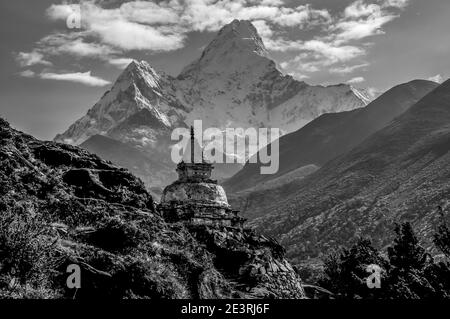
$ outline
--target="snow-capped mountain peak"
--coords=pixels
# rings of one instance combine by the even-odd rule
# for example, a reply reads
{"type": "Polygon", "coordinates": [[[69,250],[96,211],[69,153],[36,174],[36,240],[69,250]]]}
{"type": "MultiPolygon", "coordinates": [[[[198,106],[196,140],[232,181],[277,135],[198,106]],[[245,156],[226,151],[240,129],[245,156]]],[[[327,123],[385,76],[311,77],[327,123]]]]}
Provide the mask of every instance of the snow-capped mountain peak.
{"type": "Polygon", "coordinates": [[[192,79],[197,75],[202,74],[209,74],[229,76],[230,74],[254,71],[262,66],[273,63],[274,62],[268,59],[269,55],[265,47],[263,42],[256,29],[249,21],[243,20],[234,20],[233,22],[223,27],[219,32],[217,36],[205,49],[200,58],[189,65],[182,71],[178,78],[183,79],[189,78],[192,79]]]}
{"type": "Polygon", "coordinates": [[[167,99],[166,88],[170,82],[171,78],[164,74],[158,74],[146,61],[132,61],[120,75],[110,90],[105,93],[98,103],[91,108],[86,115],[77,121],[64,133],[56,136],[55,140],[61,142],[72,144],[80,144],[92,135],[108,135],[108,132],[119,124],[140,111],[146,109],[160,122],[167,127],[171,127],[171,121],[160,109],[167,109],[167,99]]]}
{"type": "Polygon", "coordinates": [[[347,85],[340,85],[328,87],[308,85],[280,72],[275,63],[270,57],[256,29],[249,21],[235,20],[220,30],[216,37],[205,49],[199,58],[185,68],[176,79],[156,70],[144,61],[132,61],[118,78],[110,90],[90,109],[86,115],[77,121],[64,133],[55,137],[56,141],[74,144],[80,144],[90,137],[98,134],[107,136],[135,146],[164,161],[169,161],[170,128],[191,125],[195,120],[202,119],[204,129],[209,127],[224,128],[250,128],[271,127],[280,128],[283,133],[293,132],[324,113],[346,111],[365,106],[368,101],[365,95],[347,85]]]}
{"type": "Polygon", "coordinates": [[[168,77],[164,74],[161,74],[162,72],[157,73],[150,65],[147,61],[140,61],[133,60],[122,73],[118,79],[119,83],[122,79],[127,80],[131,80],[137,82],[140,80],[144,82],[146,86],[153,88],[160,88],[160,82],[163,77],[168,77]]]}
{"type": "Polygon", "coordinates": [[[239,46],[244,47],[249,50],[264,56],[266,56],[268,53],[264,44],[256,29],[250,21],[244,20],[235,20],[229,24],[225,26],[219,31],[218,35],[215,40],[212,44],[223,43],[229,42],[231,40],[239,46]]]}

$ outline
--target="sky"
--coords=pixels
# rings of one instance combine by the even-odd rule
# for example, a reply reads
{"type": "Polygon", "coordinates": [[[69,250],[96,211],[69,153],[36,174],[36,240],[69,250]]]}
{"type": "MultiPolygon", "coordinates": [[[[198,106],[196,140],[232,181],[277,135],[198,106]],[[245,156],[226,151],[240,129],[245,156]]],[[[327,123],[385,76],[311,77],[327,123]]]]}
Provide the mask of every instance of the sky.
{"type": "Polygon", "coordinates": [[[429,79],[440,82],[450,77],[450,0],[210,0],[119,1],[115,0],[64,1],[48,0],[0,1],[0,116],[6,118],[14,127],[41,139],[50,140],[87,112],[109,88],[131,59],[146,60],[157,70],[176,76],[188,64],[200,56],[203,48],[210,42],[221,27],[235,19],[250,20],[255,25],[271,55],[284,72],[310,84],[321,85],[345,83],[374,92],[380,92],[414,79],[429,79]]]}

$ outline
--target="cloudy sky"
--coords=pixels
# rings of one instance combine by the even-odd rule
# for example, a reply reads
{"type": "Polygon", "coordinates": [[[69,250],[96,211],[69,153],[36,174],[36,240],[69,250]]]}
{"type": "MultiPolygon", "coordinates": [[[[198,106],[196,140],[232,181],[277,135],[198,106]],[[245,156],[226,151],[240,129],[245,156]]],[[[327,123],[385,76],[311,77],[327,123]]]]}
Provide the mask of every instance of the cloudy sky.
{"type": "Polygon", "coordinates": [[[176,76],[185,65],[194,60],[222,26],[236,18],[251,20],[258,30],[271,54],[285,72],[312,84],[350,83],[355,86],[376,91],[383,91],[397,84],[420,78],[441,81],[450,77],[450,0],[228,0],[96,1],[16,0],[0,2],[0,114],[18,128],[42,139],[51,139],[86,112],[103,94],[131,59],[144,59],[157,69],[176,76]]]}

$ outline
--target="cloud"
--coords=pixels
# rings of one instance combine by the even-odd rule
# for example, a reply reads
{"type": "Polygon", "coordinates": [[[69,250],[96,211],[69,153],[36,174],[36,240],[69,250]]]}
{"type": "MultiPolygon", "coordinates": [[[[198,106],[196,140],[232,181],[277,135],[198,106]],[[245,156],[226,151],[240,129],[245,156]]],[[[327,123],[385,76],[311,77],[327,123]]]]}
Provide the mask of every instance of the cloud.
{"type": "MultiPolygon", "coordinates": [[[[80,10],[85,31],[90,35],[94,35],[103,43],[125,50],[138,50],[167,51],[175,50],[183,47],[187,33],[194,31],[217,31],[225,25],[235,19],[255,20],[263,20],[274,25],[285,27],[307,27],[327,23],[331,20],[331,16],[327,10],[313,8],[309,5],[302,5],[294,8],[282,6],[283,1],[271,0],[260,1],[248,0],[227,0],[223,1],[197,0],[173,1],[161,1],[157,3],[145,1],[131,1],[123,3],[118,6],[103,8],[100,2],[88,1],[82,2],[80,10]]],[[[75,10],[74,4],[53,4],[47,10],[47,15],[53,20],[66,20],[75,10]]]]}
{"type": "Polygon", "coordinates": [[[43,65],[48,65],[46,66],[52,65],[52,63],[48,61],[44,60],[44,55],[36,50],[32,50],[34,51],[28,53],[26,52],[19,52],[16,56],[16,60],[21,67],[26,67],[40,64],[43,65]]]}
{"type": "Polygon", "coordinates": [[[52,72],[44,71],[38,74],[31,70],[25,70],[18,73],[20,76],[28,78],[37,78],[49,80],[64,81],[79,83],[89,86],[104,86],[110,84],[110,82],[99,77],[93,76],[91,75],[91,71],[84,72],[62,73],[56,73],[52,72]]]}
{"type": "Polygon", "coordinates": [[[100,58],[114,54],[120,53],[120,51],[112,48],[112,47],[104,44],[92,42],[86,42],[86,40],[82,38],[82,34],[74,33],[70,34],[62,33],[54,33],[43,38],[37,43],[40,51],[47,54],[53,55],[68,54],[79,57],[96,57],[100,58]]]}
{"type": "Polygon", "coordinates": [[[127,58],[112,58],[108,60],[108,63],[119,68],[120,69],[124,69],[135,59],[127,58]]]}
{"type": "Polygon", "coordinates": [[[264,20],[256,20],[251,23],[255,26],[259,35],[264,39],[269,39],[273,36],[274,32],[268,23],[264,20]]]}
{"type": "Polygon", "coordinates": [[[292,71],[294,72],[290,72],[287,74],[298,80],[304,80],[309,78],[311,77],[307,75],[297,71],[292,71]]]}
{"type": "Polygon", "coordinates": [[[352,4],[345,8],[344,13],[344,18],[358,18],[370,16],[379,13],[380,9],[381,9],[379,5],[375,4],[368,4],[361,0],[359,0],[352,3],[352,4]]]}
{"type": "Polygon", "coordinates": [[[347,61],[352,59],[363,54],[365,50],[352,46],[337,46],[332,43],[328,43],[320,40],[311,40],[303,43],[303,49],[323,54],[324,55],[330,57],[331,60],[336,61],[347,61]]]}
{"type": "Polygon", "coordinates": [[[185,35],[168,32],[164,32],[160,29],[145,25],[121,20],[114,21],[96,22],[91,27],[93,32],[99,35],[102,41],[106,43],[127,51],[134,50],[145,50],[147,49],[155,52],[170,51],[182,48],[184,45],[185,35]]]}
{"type": "Polygon", "coordinates": [[[354,78],[353,78],[347,81],[348,84],[356,84],[361,83],[365,81],[365,78],[363,77],[356,77],[354,78]]]}
{"type": "MultiPolygon", "coordinates": [[[[283,38],[273,31],[270,25],[259,23],[259,28],[267,35],[264,39],[268,44],[269,49],[278,51],[297,50],[303,50],[303,46],[313,45],[315,46],[319,45],[331,49],[335,52],[351,52],[353,56],[358,56],[364,53],[364,43],[356,45],[354,42],[371,36],[384,34],[383,26],[387,23],[398,17],[398,15],[391,12],[391,8],[403,9],[409,2],[405,0],[385,0],[382,4],[372,3],[367,3],[362,0],[357,0],[347,6],[341,16],[333,18],[327,11],[320,14],[315,13],[323,18],[322,23],[326,28],[326,34],[322,35],[319,33],[312,39],[308,41],[295,41],[283,38]],[[353,42],[350,46],[349,42],[353,42]]],[[[305,20],[314,21],[311,17],[313,13],[305,20]]],[[[296,14],[303,15],[300,9],[296,14]]],[[[290,25],[286,21],[283,26],[290,25]]]]}
{"type": "Polygon", "coordinates": [[[274,17],[272,21],[280,26],[290,27],[297,26],[304,26],[307,22],[309,26],[313,25],[324,24],[331,22],[331,17],[330,13],[326,10],[318,10],[314,9],[309,5],[304,5],[296,7],[295,9],[285,8],[280,9],[280,13],[278,16],[274,17]]]}
{"type": "MultiPolygon", "coordinates": [[[[185,32],[176,26],[172,28],[168,27],[172,22],[176,22],[176,11],[163,1],[160,6],[151,2],[135,1],[123,3],[118,8],[103,8],[97,3],[86,1],[81,3],[80,9],[82,20],[82,24],[85,31],[84,35],[94,37],[103,44],[115,46],[117,49],[130,50],[137,50],[168,51],[175,50],[184,46],[185,32]],[[162,7],[164,4],[166,8],[162,7]]],[[[51,5],[47,10],[47,15],[54,20],[66,20],[73,11],[73,5],[63,4],[51,5]]]]}
{"type": "Polygon", "coordinates": [[[441,74],[438,74],[436,75],[427,79],[430,81],[431,81],[439,83],[443,83],[444,79],[442,75],[441,77],[441,74]]]}
{"type": "Polygon", "coordinates": [[[64,4],[58,5],[52,4],[46,11],[47,16],[53,20],[64,20],[71,15],[76,12],[80,5],[76,4],[69,4],[64,4]]]}
{"type": "Polygon", "coordinates": [[[293,41],[282,39],[268,41],[266,45],[270,50],[283,52],[290,51],[307,51],[316,53],[325,56],[327,56],[329,60],[336,62],[349,60],[364,54],[365,50],[361,48],[355,46],[347,45],[338,45],[332,42],[327,41],[322,39],[316,39],[305,41],[293,41]]]}
{"type": "MultiPolygon", "coordinates": [[[[101,7],[102,1],[86,1],[82,2],[80,11],[85,29],[93,32],[107,40],[117,30],[117,26],[125,26],[125,30],[130,29],[134,31],[138,30],[150,32],[150,39],[156,35],[166,37],[172,42],[174,37],[182,38],[187,32],[196,31],[216,31],[234,19],[242,19],[255,21],[263,20],[270,24],[282,27],[298,27],[307,28],[318,25],[329,25],[335,20],[327,9],[317,9],[308,4],[294,7],[286,6],[282,0],[224,0],[220,1],[204,0],[188,0],[184,1],[164,0],[156,3],[149,1],[128,1],[116,6],[101,7]]],[[[409,0],[372,0],[378,2],[367,4],[362,0],[356,0],[345,9],[341,21],[365,18],[377,25],[377,21],[372,21],[376,16],[380,19],[392,16],[388,10],[394,8],[405,8],[409,0]]],[[[53,4],[47,10],[47,15],[54,20],[64,20],[75,12],[76,5],[70,4],[53,4]]],[[[132,45],[126,44],[123,49],[127,49],[132,45]]],[[[155,41],[159,41],[157,36],[155,41]]]]}
{"type": "Polygon", "coordinates": [[[272,6],[281,6],[285,3],[284,2],[283,0],[249,0],[248,3],[253,4],[265,5],[272,6]]]}
{"type": "Polygon", "coordinates": [[[384,93],[378,89],[373,87],[370,87],[366,89],[367,94],[373,99],[377,98],[378,97],[382,94],[384,93]]]}
{"type": "MultiPolygon", "coordinates": [[[[269,50],[286,52],[287,51],[297,51],[298,55],[293,59],[284,63],[285,68],[308,73],[316,72],[338,63],[347,62],[363,56],[367,53],[368,46],[364,39],[377,35],[384,34],[383,26],[387,23],[398,17],[398,13],[391,10],[404,9],[410,1],[404,0],[381,0],[371,3],[361,0],[357,0],[348,5],[340,15],[328,19],[328,23],[324,23],[326,32],[322,35],[319,31],[312,39],[306,41],[281,38],[276,32],[269,32],[270,25],[261,24],[260,28],[268,36],[264,39],[269,50]]],[[[360,63],[353,66],[345,66],[330,68],[329,73],[346,74],[351,73],[358,69],[369,66],[369,63],[360,63]]],[[[362,79],[355,78],[354,82],[362,79]]]]}
{"type": "Polygon", "coordinates": [[[348,74],[353,72],[359,69],[364,68],[369,66],[369,63],[362,63],[364,64],[360,64],[351,66],[344,66],[332,68],[328,71],[331,73],[342,74],[348,74]]]}
{"type": "Polygon", "coordinates": [[[120,16],[121,16],[128,21],[131,21],[146,24],[177,24],[179,20],[178,12],[172,7],[168,3],[163,1],[159,5],[153,2],[143,1],[134,1],[122,4],[120,8],[120,16]]]}
{"type": "Polygon", "coordinates": [[[394,7],[392,8],[404,9],[410,2],[410,0],[386,0],[382,3],[382,7],[385,8],[394,7]]]}
{"type": "Polygon", "coordinates": [[[289,70],[294,70],[301,73],[305,77],[305,72],[308,73],[318,72],[325,67],[328,67],[339,62],[346,62],[365,54],[365,50],[354,46],[336,46],[331,43],[329,43],[319,40],[310,40],[312,41],[298,42],[291,42],[286,46],[280,46],[288,50],[295,50],[299,51],[296,57],[288,61],[283,62],[282,67],[289,70]]]}
{"type": "Polygon", "coordinates": [[[192,0],[186,2],[179,12],[182,21],[186,28],[195,31],[217,31],[225,24],[230,23],[233,19],[248,20],[264,20],[278,26],[287,26],[291,27],[296,26],[306,27],[322,23],[330,19],[330,15],[327,10],[318,10],[313,8],[309,5],[303,5],[293,8],[282,6],[281,1],[247,1],[243,0],[225,1],[192,0]]]}
{"type": "Polygon", "coordinates": [[[91,75],[91,71],[83,72],[67,73],[58,73],[44,72],[39,74],[38,77],[42,79],[61,81],[65,81],[79,83],[84,84],[88,86],[104,86],[110,84],[110,82],[98,77],[91,75]]]}
{"type": "Polygon", "coordinates": [[[23,77],[30,78],[34,77],[35,76],[35,72],[31,70],[25,70],[20,72],[19,71],[19,75],[23,77]]]}
{"type": "Polygon", "coordinates": [[[383,9],[379,4],[368,4],[361,0],[357,0],[347,7],[344,12],[343,17],[337,23],[330,27],[330,31],[335,32],[335,40],[341,43],[345,43],[350,41],[363,39],[375,35],[384,34],[382,27],[387,23],[399,16],[383,9]]]}
{"type": "MultiPolygon", "coordinates": [[[[184,47],[189,33],[197,31],[204,32],[215,32],[234,19],[249,20],[253,22],[269,50],[283,52],[295,53],[296,57],[286,62],[287,68],[303,77],[305,72],[316,72],[322,68],[349,62],[365,55],[369,48],[365,42],[366,38],[385,33],[384,26],[399,16],[400,12],[408,5],[409,0],[356,0],[349,4],[343,11],[331,14],[328,10],[314,7],[308,4],[299,5],[292,1],[274,0],[201,0],[119,1],[85,0],[80,5],[64,3],[51,5],[45,13],[53,21],[65,21],[77,11],[81,14],[82,30],[69,31],[52,34],[40,40],[34,52],[37,58],[22,59],[21,65],[29,67],[28,60],[32,63],[52,64],[45,59],[53,55],[67,54],[79,58],[96,58],[123,69],[126,59],[117,57],[135,50],[143,50],[151,52],[168,52],[184,47]],[[305,39],[292,38],[293,31],[302,29],[305,39]]],[[[351,66],[331,68],[332,72],[346,74],[354,71],[351,66]]]]}
{"type": "Polygon", "coordinates": [[[339,32],[335,38],[339,41],[344,43],[353,40],[358,40],[366,38],[372,36],[376,35],[385,34],[381,27],[395,18],[395,16],[389,15],[384,16],[382,15],[373,15],[366,19],[355,21],[342,21],[334,26],[334,30],[339,32]]]}
{"type": "MultiPolygon", "coordinates": [[[[309,4],[292,7],[286,6],[282,0],[224,0],[220,1],[204,0],[188,0],[184,1],[164,0],[159,2],[139,1],[130,1],[114,6],[101,7],[102,1],[83,1],[80,10],[86,34],[93,36],[103,43],[125,51],[134,50],[169,51],[183,48],[187,33],[194,31],[217,31],[224,25],[235,19],[243,19],[253,21],[270,49],[279,51],[294,50],[300,44],[282,38],[279,31],[274,32],[273,28],[288,28],[297,27],[308,29],[321,25],[326,27],[327,35],[331,34],[329,38],[317,36],[309,41],[329,42],[329,47],[337,47],[342,43],[382,33],[381,26],[397,17],[389,11],[393,8],[403,8],[408,4],[408,0],[372,0],[378,2],[367,4],[362,0],[355,1],[346,8],[341,17],[333,17],[327,9],[315,9],[309,4]]],[[[53,20],[64,20],[76,10],[73,4],[53,4],[47,10],[47,15],[53,20]]],[[[84,44],[80,41],[78,50],[82,50],[84,44]]]]}

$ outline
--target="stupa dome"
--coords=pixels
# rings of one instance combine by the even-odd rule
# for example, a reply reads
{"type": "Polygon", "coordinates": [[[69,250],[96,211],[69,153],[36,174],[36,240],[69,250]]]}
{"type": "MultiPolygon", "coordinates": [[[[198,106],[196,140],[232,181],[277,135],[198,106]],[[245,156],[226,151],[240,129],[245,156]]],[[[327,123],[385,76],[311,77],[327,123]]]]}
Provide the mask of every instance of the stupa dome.
{"type": "Polygon", "coordinates": [[[208,205],[219,207],[228,208],[229,206],[226,194],[223,188],[218,184],[207,182],[175,182],[165,188],[161,199],[161,203],[169,204],[170,203],[180,203],[198,205],[208,205]]]}

